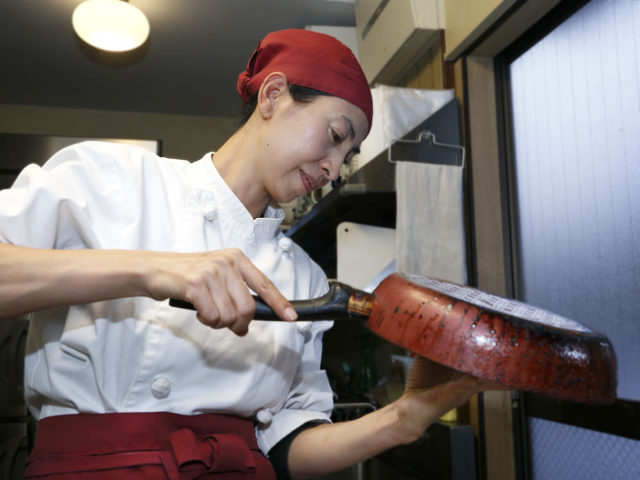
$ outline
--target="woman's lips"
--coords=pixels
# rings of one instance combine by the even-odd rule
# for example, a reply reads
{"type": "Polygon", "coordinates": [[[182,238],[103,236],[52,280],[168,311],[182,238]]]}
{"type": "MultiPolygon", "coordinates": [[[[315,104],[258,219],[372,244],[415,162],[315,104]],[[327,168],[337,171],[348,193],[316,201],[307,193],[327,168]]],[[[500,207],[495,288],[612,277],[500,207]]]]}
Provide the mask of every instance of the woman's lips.
{"type": "Polygon", "coordinates": [[[307,175],[304,171],[300,170],[300,177],[304,187],[307,194],[310,194],[316,187],[317,186],[313,179],[307,175]]]}

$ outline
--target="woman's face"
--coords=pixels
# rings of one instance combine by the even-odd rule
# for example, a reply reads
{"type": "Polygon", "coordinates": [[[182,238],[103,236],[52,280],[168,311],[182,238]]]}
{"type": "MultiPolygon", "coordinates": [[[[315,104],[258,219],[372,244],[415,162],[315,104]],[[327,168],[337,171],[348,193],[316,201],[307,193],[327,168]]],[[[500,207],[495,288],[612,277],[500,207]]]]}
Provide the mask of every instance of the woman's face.
{"type": "Polygon", "coordinates": [[[261,139],[265,154],[260,167],[264,186],[269,196],[277,202],[289,202],[300,196],[308,193],[338,178],[341,166],[349,161],[359,150],[359,146],[366,136],[368,126],[366,116],[358,107],[343,99],[332,96],[319,96],[308,102],[295,102],[287,92],[277,98],[273,116],[261,139]]]}

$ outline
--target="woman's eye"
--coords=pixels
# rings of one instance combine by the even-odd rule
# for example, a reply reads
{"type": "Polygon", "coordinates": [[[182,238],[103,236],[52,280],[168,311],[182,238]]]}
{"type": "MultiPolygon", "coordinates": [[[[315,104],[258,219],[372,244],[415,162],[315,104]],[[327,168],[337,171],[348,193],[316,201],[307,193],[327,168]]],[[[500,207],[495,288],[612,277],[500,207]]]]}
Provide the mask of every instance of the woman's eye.
{"type": "Polygon", "coordinates": [[[331,129],[331,133],[332,139],[335,144],[338,144],[342,142],[342,138],[335,130],[331,129]]]}
{"type": "Polygon", "coordinates": [[[349,165],[354,157],[355,157],[357,153],[355,152],[350,152],[345,158],[343,164],[345,165],[349,165]]]}

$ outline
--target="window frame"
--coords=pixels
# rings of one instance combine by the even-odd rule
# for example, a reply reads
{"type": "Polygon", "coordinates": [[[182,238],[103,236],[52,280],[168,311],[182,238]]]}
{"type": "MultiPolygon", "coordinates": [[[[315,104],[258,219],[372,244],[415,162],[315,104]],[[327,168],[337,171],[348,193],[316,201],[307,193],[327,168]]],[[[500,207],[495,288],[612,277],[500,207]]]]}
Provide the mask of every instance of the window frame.
{"type": "MultiPolygon", "coordinates": [[[[587,4],[590,0],[582,0],[578,2],[564,2],[547,14],[532,28],[495,58],[496,84],[498,103],[498,121],[500,134],[502,138],[503,163],[506,174],[505,191],[509,204],[508,236],[511,242],[508,249],[510,270],[506,273],[510,283],[510,289],[515,299],[522,296],[518,233],[519,229],[516,194],[515,161],[514,139],[511,98],[511,87],[509,69],[511,63],[587,4]]],[[[529,479],[531,475],[527,459],[528,445],[528,431],[526,417],[534,417],[640,441],[640,431],[633,427],[640,424],[640,402],[630,400],[616,399],[612,405],[596,405],[582,404],[552,399],[529,393],[519,393],[513,403],[514,427],[514,439],[517,459],[519,458],[518,478],[529,479]]]]}
{"type": "MultiPolygon", "coordinates": [[[[509,64],[589,2],[589,0],[539,0],[535,2],[518,2],[491,26],[458,58],[446,58],[454,65],[456,94],[463,106],[463,124],[464,140],[468,153],[468,170],[467,175],[469,238],[471,264],[469,271],[470,284],[491,292],[521,299],[517,233],[519,229],[515,191],[513,130],[511,114],[509,64]]],[[[571,403],[522,392],[488,392],[478,396],[475,406],[477,410],[476,429],[479,434],[479,478],[531,478],[529,459],[528,431],[526,418],[530,416],[639,440],[640,433],[632,428],[640,423],[640,402],[618,399],[612,405],[602,406],[571,403]],[[504,449],[510,438],[512,449],[504,449]]]]}

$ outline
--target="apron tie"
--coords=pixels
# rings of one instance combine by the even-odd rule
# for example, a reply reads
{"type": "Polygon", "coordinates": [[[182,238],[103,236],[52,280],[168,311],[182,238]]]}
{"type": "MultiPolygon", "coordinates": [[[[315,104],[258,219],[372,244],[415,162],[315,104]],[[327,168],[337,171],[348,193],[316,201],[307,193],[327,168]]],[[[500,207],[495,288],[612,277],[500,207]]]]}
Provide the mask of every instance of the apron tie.
{"type": "Polygon", "coordinates": [[[207,435],[203,438],[198,438],[191,428],[183,428],[172,433],[170,439],[171,450],[181,479],[190,480],[195,479],[205,473],[216,472],[237,472],[252,473],[256,471],[256,463],[245,440],[240,435],[229,433],[207,435]]]}

